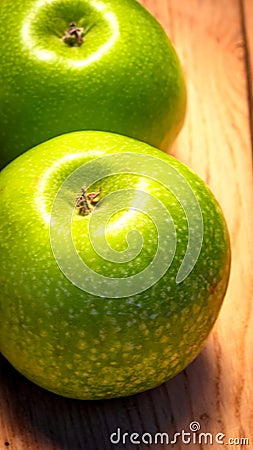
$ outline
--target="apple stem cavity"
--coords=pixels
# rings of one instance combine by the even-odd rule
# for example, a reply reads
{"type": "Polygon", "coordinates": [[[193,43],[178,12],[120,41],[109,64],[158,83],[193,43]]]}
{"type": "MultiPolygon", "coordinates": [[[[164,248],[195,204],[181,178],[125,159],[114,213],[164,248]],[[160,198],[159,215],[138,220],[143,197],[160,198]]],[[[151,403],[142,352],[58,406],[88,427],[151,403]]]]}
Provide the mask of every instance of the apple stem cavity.
{"type": "Polygon", "coordinates": [[[70,47],[74,47],[81,46],[83,42],[84,30],[82,27],[77,27],[75,22],[71,22],[70,25],[70,27],[64,32],[64,36],[62,37],[62,41],[69,45],[70,47]]]}
{"type": "Polygon", "coordinates": [[[75,206],[79,215],[85,216],[91,213],[97,204],[99,200],[100,192],[101,194],[101,190],[100,188],[98,192],[95,192],[87,193],[85,187],[81,187],[81,193],[77,198],[76,196],[76,201],[75,206]]]}

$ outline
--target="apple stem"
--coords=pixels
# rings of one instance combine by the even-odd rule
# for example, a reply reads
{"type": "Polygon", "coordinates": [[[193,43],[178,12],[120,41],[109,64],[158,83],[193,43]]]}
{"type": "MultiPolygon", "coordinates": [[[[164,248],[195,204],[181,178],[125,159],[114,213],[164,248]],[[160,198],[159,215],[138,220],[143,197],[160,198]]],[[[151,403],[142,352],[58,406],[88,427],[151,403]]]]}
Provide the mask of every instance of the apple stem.
{"type": "Polygon", "coordinates": [[[77,27],[75,22],[71,22],[70,25],[70,27],[64,32],[64,36],[62,37],[62,41],[72,47],[75,46],[81,46],[82,42],[83,44],[84,29],[81,27],[77,27]]]}
{"type": "Polygon", "coordinates": [[[81,193],[76,199],[76,203],[75,205],[78,211],[78,214],[84,216],[89,214],[92,212],[96,205],[99,200],[99,196],[101,192],[100,188],[98,192],[87,193],[85,187],[81,187],[81,193]]]}

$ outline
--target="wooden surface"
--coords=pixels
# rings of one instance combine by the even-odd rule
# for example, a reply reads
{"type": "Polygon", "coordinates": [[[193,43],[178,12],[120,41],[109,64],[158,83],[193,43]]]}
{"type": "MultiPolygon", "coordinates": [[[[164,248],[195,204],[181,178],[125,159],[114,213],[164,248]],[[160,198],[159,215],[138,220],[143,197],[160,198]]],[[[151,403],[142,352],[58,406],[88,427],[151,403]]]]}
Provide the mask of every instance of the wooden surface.
{"type": "Polygon", "coordinates": [[[184,129],[173,149],[173,154],[191,167],[207,182],[222,205],[230,230],[233,256],[231,278],[225,302],[218,320],[205,348],[197,359],[185,370],[173,379],[151,391],[128,398],[94,402],[74,401],[58,397],[37,387],[22,377],[1,357],[0,366],[0,449],[23,450],[84,450],[165,448],[184,449],[222,449],[217,443],[197,444],[151,445],[143,444],[111,445],[109,436],[118,426],[123,432],[150,433],[164,432],[172,436],[175,431],[189,431],[189,424],[193,421],[199,422],[202,432],[211,432],[214,440],[217,433],[225,433],[224,443],[230,438],[238,439],[226,449],[253,448],[253,324],[252,301],[253,279],[252,271],[253,263],[252,249],[253,243],[252,130],[253,0],[141,0],[143,4],[159,19],[174,43],[183,62],[189,92],[188,113],[184,129]],[[249,438],[249,445],[240,445],[239,438],[249,438]]]}

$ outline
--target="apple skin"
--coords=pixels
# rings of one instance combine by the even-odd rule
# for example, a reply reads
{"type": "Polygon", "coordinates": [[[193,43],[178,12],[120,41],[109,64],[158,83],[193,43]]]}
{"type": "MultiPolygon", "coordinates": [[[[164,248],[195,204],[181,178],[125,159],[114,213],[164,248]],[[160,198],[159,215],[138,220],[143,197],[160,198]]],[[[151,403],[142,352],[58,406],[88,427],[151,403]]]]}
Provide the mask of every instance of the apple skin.
{"type": "Polygon", "coordinates": [[[2,0],[0,6],[0,33],[2,37],[0,49],[0,121],[1,167],[28,149],[50,138],[68,132],[88,129],[110,131],[129,136],[140,140],[162,149],[167,149],[177,135],[183,124],[186,106],[186,91],[184,78],[178,57],[166,34],[159,23],[144,7],[134,0],[54,0],[49,2],[45,0],[36,1],[32,0],[2,0]],[[61,40],[72,21],[85,30],[82,46],[71,47],[61,40]]]}
{"type": "MultiPolygon", "coordinates": [[[[1,265],[0,282],[0,351],[18,371],[40,386],[61,395],[81,399],[97,399],[131,395],[156,386],[177,374],[195,358],[202,348],[218,315],[226,291],[230,269],[230,247],[227,226],[219,204],[203,181],[187,167],[172,157],[144,143],[112,133],[86,131],[72,133],[54,138],[23,154],[3,169],[0,175],[0,261],[1,265]],[[50,241],[49,225],[55,198],[65,179],[89,161],[95,162],[103,179],[91,186],[91,190],[102,189],[100,202],[112,192],[127,189],[140,189],[160,200],[170,212],[176,227],[177,244],[173,262],[162,277],[151,287],[128,297],[114,298],[91,294],[73,284],[62,272],[54,257],[50,241]],[[186,196],[185,190],[177,185],[180,201],[158,181],[135,173],[125,173],[126,167],[122,162],[122,173],[103,177],[104,164],[99,164],[100,158],[111,155],[121,162],[125,154],[148,161],[145,169],[153,171],[148,158],[155,157],[158,164],[167,163],[168,172],[174,168],[188,183],[198,202],[203,218],[203,240],[199,256],[193,269],[182,282],[176,284],[175,280],[188,244],[188,219],[180,203],[186,196]]],[[[144,240],[142,252],[133,261],[117,264],[97,256],[90,244],[88,227],[91,219],[100,208],[99,203],[93,213],[87,216],[73,215],[71,232],[78,252],[91,268],[107,277],[113,276],[126,278],[150,264],[156,251],[157,235],[153,222],[146,216],[153,211],[129,213],[134,206],[134,200],[125,212],[125,204],[119,202],[118,211],[107,225],[107,240],[117,252],[125,250],[127,232],[137,227],[144,240]]],[[[67,240],[63,228],[65,203],[60,210],[60,224],[57,231],[64,253],[67,240]]],[[[75,205],[76,188],[70,184],[70,197],[75,205]]],[[[100,239],[100,232],[95,230],[95,238],[100,239]]],[[[162,240],[162,246],[166,247],[166,240],[162,240]]],[[[170,226],[166,222],[165,231],[170,226]]]]}

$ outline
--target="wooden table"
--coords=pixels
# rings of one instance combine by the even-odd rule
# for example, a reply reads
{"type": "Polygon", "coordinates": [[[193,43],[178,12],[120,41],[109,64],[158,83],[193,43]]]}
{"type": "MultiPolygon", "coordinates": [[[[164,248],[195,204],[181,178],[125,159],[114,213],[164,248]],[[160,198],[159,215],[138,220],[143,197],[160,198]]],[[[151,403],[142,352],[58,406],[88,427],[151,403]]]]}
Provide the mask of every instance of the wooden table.
{"type": "Polygon", "coordinates": [[[141,0],[143,4],[159,19],[174,43],[182,59],[187,80],[189,97],[188,114],[184,129],[173,149],[173,154],[191,167],[207,182],[222,205],[230,230],[233,255],[231,278],[224,305],[218,320],[205,348],[197,359],[185,370],[173,379],[151,391],[128,398],[93,402],[72,401],[49,393],[37,387],[22,377],[1,357],[0,362],[0,449],[23,450],[84,450],[165,448],[214,449],[222,448],[215,440],[217,433],[225,433],[224,443],[230,438],[238,438],[226,448],[230,449],[253,448],[253,323],[252,300],[253,280],[252,271],[253,225],[252,146],[253,130],[252,85],[253,63],[253,0],[141,0]],[[189,426],[193,421],[198,422],[202,432],[211,433],[214,443],[198,444],[154,445],[138,444],[114,445],[110,443],[110,434],[120,427],[122,432],[137,433],[148,442],[149,436],[142,433],[166,432],[172,437],[174,432],[189,431],[189,426]],[[247,438],[250,445],[241,445],[240,438],[247,438]]]}

